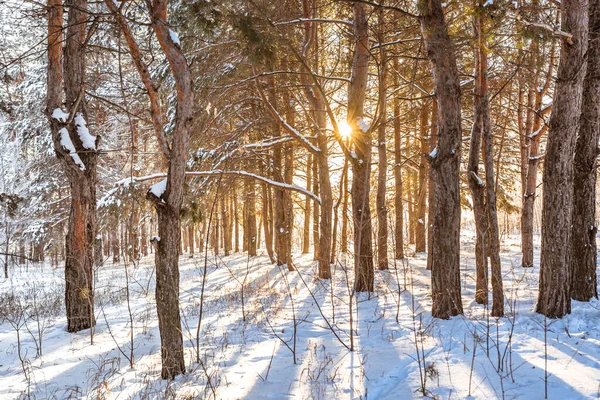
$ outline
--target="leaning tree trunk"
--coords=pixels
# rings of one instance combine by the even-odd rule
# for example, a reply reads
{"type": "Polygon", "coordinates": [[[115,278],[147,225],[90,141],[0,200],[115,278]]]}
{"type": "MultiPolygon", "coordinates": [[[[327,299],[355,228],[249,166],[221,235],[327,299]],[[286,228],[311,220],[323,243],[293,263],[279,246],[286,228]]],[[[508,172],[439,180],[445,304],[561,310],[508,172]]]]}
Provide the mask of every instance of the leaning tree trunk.
{"type": "Polygon", "coordinates": [[[437,148],[429,155],[435,208],[433,218],[432,251],[432,313],[434,317],[446,319],[463,312],[461,296],[460,273],[460,191],[459,176],[461,141],[460,85],[453,45],[449,37],[440,0],[421,0],[419,4],[422,15],[421,26],[427,52],[433,73],[435,91],[438,104],[438,115],[439,127],[437,148]]]}
{"type": "Polygon", "coordinates": [[[352,139],[354,144],[355,156],[352,160],[352,187],[351,191],[354,226],[355,287],[356,292],[373,292],[374,282],[374,267],[373,262],[371,214],[369,201],[371,162],[371,146],[370,129],[363,120],[366,89],[367,84],[370,52],[369,54],[368,24],[366,16],[365,4],[357,2],[354,5],[354,14],[355,46],[348,100],[348,123],[352,128],[352,139]]]}
{"type": "Polygon", "coordinates": [[[571,312],[569,247],[571,243],[571,231],[573,199],[573,158],[578,124],[580,119],[583,83],[585,72],[585,57],[588,45],[588,0],[563,0],[561,14],[561,30],[573,34],[571,45],[564,39],[561,48],[561,54],[550,121],[550,125],[544,165],[543,184],[542,236],[539,293],[536,311],[550,318],[560,318],[571,312]]]}
{"type": "Polygon", "coordinates": [[[66,286],[65,299],[68,332],[75,332],[95,326],[93,287],[94,245],[96,233],[96,173],[97,155],[96,150],[97,138],[89,134],[86,126],[87,114],[83,99],[85,80],[85,50],[87,11],[87,0],[73,0],[66,3],[70,8],[64,51],[64,76],[62,69],[62,38],[63,8],[61,0],[50,0],[48,4],[49,15],[48,32],[48,53],[49,59],[48,70],[47,113],[49,117],[55,151],[61,160],[71,188],[71,204],[66,242],[65,273],[66,286]],[[63,76],[64,80],[65,101],[68,117],[60,113],[63,76]]]}
{"type": "Polygon", "coordinates": [[[596,202],[596,190],[598,143],[600,135],[600,0],[590,0],[589,29],[589,48],[587,54],[587,70],[583,90],[583,96],[579,132],[577,140],[574,160],[573,201],[571,251],[571,298],[580,301],[588,301],[593,297],[598,297],[596,272],[597,266],[596,237],[597,229],[595,200],[596,202]]]}

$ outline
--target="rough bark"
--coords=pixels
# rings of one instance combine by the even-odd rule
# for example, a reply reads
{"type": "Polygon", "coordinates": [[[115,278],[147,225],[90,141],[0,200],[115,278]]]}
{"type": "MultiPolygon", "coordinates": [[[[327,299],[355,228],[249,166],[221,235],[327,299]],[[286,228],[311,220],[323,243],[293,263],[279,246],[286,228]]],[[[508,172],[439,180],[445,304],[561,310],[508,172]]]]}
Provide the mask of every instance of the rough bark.
{"type": "MultiPolygon", "coordinates": [[[[160,239],[157,243],[157,250],[155,254],[156,270],[156,292],[157,310],[161,340],[162,379],[171,379],[180,374],[185,373],[183,354],[183,345],[179,307],[179,250],[181,242],[181,211],[185,186],[185,172],[191,126],[194,100],[191,75],[187,62],[179,44],[174,42],[168,23],[168,0],[153,0],[150,8],[152,28],[169,65],[174,78],[177,98],[175,120],[170,145],[166,144],[164,128],[161,124],[162,109],[155,109],[153,98],[156,94],[156,86],[149,80],[148,72],[141,59],[135,56],[134,52],[139,50],[122,16],[118,15],[117,20],[126,39],[140,76],[146,86],[152,107],[151,112],[158,143],[167,161],[167,182],[165,191],[158,199],[149,191],[147,197],[153,202],[158,218],[158,235],[160,239]]],[[[115,3],[105,1],[109,8],[115,13],[115,3]]]]}
{"type": "Polygon", "coordinates": [[[363,119],[365,98],[370,54],[369,50],[368,27],[365,4],[357,2],[354,6],[354,21],[355,41],[354,54],[348,100],[348,123],[352,128],[352,139],[356,157],[352,163],[353,176],[351,188],[354,229],[355,282],[354,289],[358,292],[373,292],[374,280],[374,272],[372,242],[372,225],[369,199],[371,163],[371,147],[370,128],[366,127],[363,119]]]}
{"type": "MultiPolygon", "coordinates": [[[[287,251],[287,238],[286,211],[284,206],[286,192],[280,188],[274,188],[274,221],[275,227],[274,232],[276,261],[278,266],[286,264],[288,256],[287,251]]],[[[276,145],[273,150],[273,179],[278,182],[284,182],[283,159],[282,145],[276,145]]],[[[275,78],[270,80],[269,101],[275,109],[278,109],[275,78]]],[[[274,137],[281,137],[281,131],[278,119],[273,119],[272,128],[274,137]]]]}
{"type": "Polygon", "coordinates": [[[49,117],[55,151],[62,164],[69,181],[71,192],[71,202],[65,250],[66,254],[65,267],[66,292],[65,299],[68,332],[75,332],[93,327],[95,323],[94,311],[93,282],[94,247],[96,232],[96,174],[97,154],[95,150],[85,149],[79,137],[75,117],[79,116],[88,121],[88,116],[83,99],[86,64],[85,50],[87,10],[87,0],[72,0],[65,3],[70,9],[64,49],[64,64],[62,64],[62,39],[63,7],[61,1],[49,1],[48,48],[49,61],[48,72],[47,113],[49,117]],[[65,104],[70,118],[61,121],[51,117],[54,110],[61,107],[61,93],[64,82],[65,104]],[[68,135],[77,154],[73,155],[61,145],[61,135],[68,135]],[[78,164],[75,157],[80,159],[78,164]]]}
{"type": "Polygon", "coordinates": [[[597,264],[596,237],[597,231],[595,199],[596,201],[596,192],[598,143],[600,135],[600,0],[590,0],[589,9],[589,48],[587,52],[587,70],[584,83],[579,132],[576,144],[574,162],[572,230],[571,249],[571,298],[580,301],[588,301],[594,297],[598,298],[597,287],[597,264]]]}
{"type": "Polygon", "coordinates": [[[538,300],[536,307],[537,312],[551,318],[560,318],[571,312],[569,247],[571,243],[571,233],[573,198],[573,158],[575,147],[575,140],[580,119],[583,82],[585,71],[585,58],[588,42],[588,0],[563,0],[561,14],[561,30],[573,34],[573,44],[569,45],[565,39],[562,43],[559,68],[552,108],[544,166],[543,183],[542,234],[540,276],[538,300]]]}
{"type": "Polygon", "coordinates": [[[432,313],[434,317],[446,319],[463,312],[461,296],[460,273],[460,194],[459,175],[461,140],[460,84],[453,46],[448,33],[440,0],[421,0],[419,4],[421,13],[421,25],[428,57],[431,63],[434,81],[434,87],[438,104],[438,119],[439,123],[438,142],[435,152],[430,158],[430,167],[432,172],[433,192],[435,207],[433,218],[432,251],[432,313]]]}

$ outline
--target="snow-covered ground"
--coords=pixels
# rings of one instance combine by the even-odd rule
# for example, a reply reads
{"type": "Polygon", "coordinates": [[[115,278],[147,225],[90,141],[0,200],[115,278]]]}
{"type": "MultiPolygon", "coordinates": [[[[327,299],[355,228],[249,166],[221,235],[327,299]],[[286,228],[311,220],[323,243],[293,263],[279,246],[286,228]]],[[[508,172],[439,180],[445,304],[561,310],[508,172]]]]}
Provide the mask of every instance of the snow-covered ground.
{"type": "Polygon", "coordinates": [[[224,398],[406,399],[427,396],[442,398],[510,398],[533,399],[544,398],[546,362],[549,399],[599,398],[600,390],[600,301],[588,303],[573,302],[573,313],[561,320],[546,320],[532,311],[537,293],[539,268],[524,269],[519,266],[519,237],[505,239],[502,251],[507,316],[498,320],[489,316],[488,310],[473,301],[475,287],[472,237],[463,236],[462,262],[464,315],[447,321],[430,318],[429,276],[424,253],[392,264],[391,270],[376,273],[376,292],[369,297],[363,293],[351,303],[346,278],[352,279],[350,262],[342,259],[335,267],[333,283],[318,281],[311,256],[296,256],[297,273],[270,264],[264,255],[250,259],[240,254],[224,257],[209,256],[198,357],[196,339],[204,262],[204,257],[181,256],[181,305],[186,358],[189,373],[171,382],[160,380],[160,342],[155,308],[153,258],[148,256],[138,265],[129,265],[129,304],[127,300],[125,266],[108,264],[98,270],[96,288],[96,313],[97,325],[91,342],[90,330],[74,334],[65,332],[62,271],[39,265],[15,269],[10,280],[0,281],[0,314],[5,317],[0,326],[0,399],[30,396],[37,399],[88,398],[150,399],[163,398],[224,398]],[[35,355],[39,329],[42,333],[41,355],[35,355]],[[133,368],[128,361],[133,336],[133,368]],[[26,323],[19,315],[28,315],[26,323]]]}

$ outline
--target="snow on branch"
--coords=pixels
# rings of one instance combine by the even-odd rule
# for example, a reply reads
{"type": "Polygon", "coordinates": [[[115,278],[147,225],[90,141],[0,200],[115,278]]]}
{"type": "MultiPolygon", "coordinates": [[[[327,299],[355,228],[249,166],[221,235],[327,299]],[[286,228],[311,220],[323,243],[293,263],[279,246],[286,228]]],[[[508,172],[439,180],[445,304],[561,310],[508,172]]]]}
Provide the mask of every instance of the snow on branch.
{"type": "Polygon", "coordinates": [[[525,25],[525,28],[537,28],[545,31],[552,35],[557,37],[561,37],[565,39],[569,45],[574,45],[573,39],[573,35],[570,33],[559,30],[561,29],[556,29],[549,25],[542,23],[537,22],[533,22],[525,20],[517,13],[517,20],[518,20],[525,25]]]}
{"type": "Polygon", "coordinates": [[[283,136],[285,137],[280,137],[274,138],[270,140],[268,139],[258,142],[247,144],[242,147],[245,149],[263,149],[271,147],[280,144],[285,143],[294,139],[292,136],[283,136]]]}
{"type": "Polygon", "coordinates": [[[274,23],[275,26],[282,25],[295,24],[299,23],[316,22],[333,23],[337,24],[341,24],[353,27],[353,22],[348,20],[341,20],[321,18],[298,18],[293,20],[274,23]]]}
{"type": "Polygon", "coordinates": [[[59,130],[60,138],[60,142],[61,146],[65,149],[74,161],[79,167],[81,171],[85,171],[86,168],[80,157],[77,153],[76,149],[71,140],[69,133],[66,128],[62,128],[59,130]]]}
{"type": "Polygon", "coordinates": [[[470,173],[473,179],[474,179],[478,186],[483,187],[485,186],[484,182],[482,180],[475,171],[470,171],[470,173]]]}
{"type": "Polygon", "coordinates": [[[304,195],[311,198],[316,201],[320,204],[321,202],[320,198],[311,192],[299,186],[276,181],[270,179],[256,174],[245,171],[233,171],[213,170],[211,171],[200,171],[186,172],[186,176],[201,176],[224,175],[235,175],[247,177],[255,179],[266,183],[272,186],[280,188],[286,190],[295,191],[304,195]]]}
{"type": "MultiPolygon", "coordinates": [[[[231,171],[219,170],[211,170],[209,171],[189,171],[184,174],[188,177],[201,176],[207,176],[230,175],[241,176],[251,178],[285,190],[295,191],[313,199],[320,204],[322,200],[310,191],[296,185],[276,181],[250,172],[238,170],[231,171]]],[[[163,180],[153,186],[148,190],[158,198],[164,193],[163,185],[166,190],[166,180],[167,174],[163,173],[157,173],[155,174],[138,177],[129,177],[116,182],[114,186],[128,186],[140,182],[158,179],[163,180]]],[[[114,194],[116,190],[112,189],[103,200],[105,203],[107,197],[114,194]]]]}

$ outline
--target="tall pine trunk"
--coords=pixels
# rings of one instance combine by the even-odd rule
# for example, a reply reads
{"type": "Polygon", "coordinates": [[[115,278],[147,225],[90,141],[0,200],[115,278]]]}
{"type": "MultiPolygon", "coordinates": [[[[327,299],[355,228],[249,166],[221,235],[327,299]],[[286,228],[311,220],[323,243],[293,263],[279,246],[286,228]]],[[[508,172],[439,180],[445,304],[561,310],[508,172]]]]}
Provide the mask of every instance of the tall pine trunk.
{"type": "Polygon", "coordinates": [[[553,101],[544,166],[543,184],[542,234],[539,291],[536,311],[550,318],[560,318],[571,312],[569,245],[571,245],[571,233],[573,198],[573,159],[577,129],[580,119],[583,83],[585,72],[585,56],[588,45],[588,0],[563,0],[561,14],[561,30],[573,34],[572,45],[563,38],[558,73],[553,101]]]}
{"type": "Polygon", "coordinates": [[[463,312],[461,296],[460,273],[460,194],[459,175],[461,144],[460,84],[453,46],[448,33],[440,0],[421,0],[418,5],[421,12],[421,25],[428,57],[433,71],[434,87],[438,104],[438,113],[439,129],[437,146],[429,157],[433,183],[433,193],[435,205],[433,219],[432,250],[432,313],[434,317],[446,319],[463,312]]]}
{"type": "Polygon", "coordinates": [[[484,33],[485,25],[483,1],[479,0],[479,6],[478,24],[479,28],[478,42],[479,62],[479,70],[476,77],[480,81],[479,85],[481,100],[481,123],[484,145],[484,162],[486,174],[485,184],[486,202],[486,211],[488,232],[487,236],[488,242],[484,251],[490,259],[492,278],[493,301],[491,315],[495,317],[502,317],[504,313],[504,298],[500,254],[500,247],[496,200],[494,172],[493,144],[488,87],[488,65],[484,33]]]}
{"type": "Polygon", "coordinates": [[[480,176],[479,170],[483,125],[482,115],[483,111],[483,102],[481,68],[482,61],[481,40],[481,21],[479,16],[475,14],[473,23],[476,39],[474,50],[474,68],[476,76],[473,104],[473,124],[471,134],[468,165],[468,183],[471,194],[475,225],[476,238],[475,243],[476,278],[476,288],[475,299],[478,304],[488,304],[488,258],[486,252],[488,233],[488,221],[485,200],[485,185],[480,176]]]}
{"type": "Polygon", "coordinates": [[[418,177],[418,188],[416,206],[415,242],[415,252],[426,252],[426,219],[427,183],[428,169],[427,160],[424,156],[429,153],[428,149],[429,145],[429,141],[427,138],[427,132],[430,127],[428,123],[429,109],[427,101],[423,101],[421,105],[419,130],[420,132],[420,151],[421,155],[420,159],[418,177]]]}
{"type": "Polygon", "coordinates": [[[600,0],[590,0],[589,11],[589,48],[587,54],[587,70],[583,90],[583,96],[579,132],[576,144],[574,162],[572,232],[571,241],[571,298],[580,301],[588,301],[593,297],[598,297],[596,272],[597,266],[596,237],[597,229],[595,200],[596,202],[596,190],[598,143],[600,135],[600,0]]]}
{"type": "Polygon", "coordinates": [[[355,156],[352,163],[352,187],[351,191],[354,228],[355,288],[356,292],[372,292],[374,285],[374,272],[372,242],[372,228],[371,213],[369,201],[371,162],[371,144],[370,129],[363,120],[366,89],[367,84],[370,53],[369,51],[368,24],[366,15],[365,4],[356,2],[354,6],[354,18],[355,44],[351,78],[348,99],[348,123],[352,128],[352,136],[355,156]]]}
{"type": "MultiPolygon", "coordinates": [[[[386,201],[387,183],[387,148],[386,144],[387,106],[386,91],[388,70],[387,63],[387,55],[384,46],[380,46],[379,97],[379,113],[380,119],[378,129],[377,145],[378,153],[378,178],[376,200],[377,222],[377,264],[379,270],[386,270],[389,268],[388,261],[388,218],[386,201]]],[[[378,9],[379,27],[379,43],[384,43],[384,24],[383,9],[378,9]]]]}
{"type": "Polygon", "coordinates": [[[67,236],[65,246],[65,277],[66,283],[65,300],[68,332],[75,332],[95,326],[93,282],[94,248],[96,233],[96,173],[97,155],[96,150],[97,138],[92,137],[96,143],[82,142],[80,134],[81,129],[85,129],[88,117],[83,98],[85,85],[86,61],[85,50],[87,12],[88,0],[74,0],[66,2],[65,6],[69,7],[68,27],[65,35],[64,64],[62,46],[63,7],[61,0],[50,0],[48,4],[49,15],[48,30],[48,68],[47,113],[49,117],[55,151],[61,161],[70,185],[71,193],[71,202],[67,236]],[[68,117],[61,117],[56,114],[61,106],[63,83],[68,117]],[[65,142],[71,142],[70,149],[66,149],[65,142]]]}

